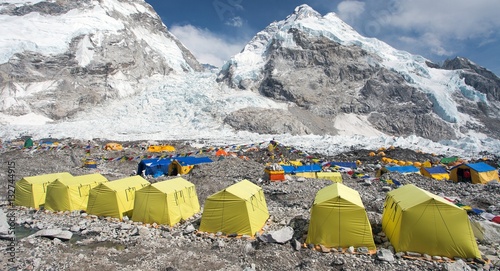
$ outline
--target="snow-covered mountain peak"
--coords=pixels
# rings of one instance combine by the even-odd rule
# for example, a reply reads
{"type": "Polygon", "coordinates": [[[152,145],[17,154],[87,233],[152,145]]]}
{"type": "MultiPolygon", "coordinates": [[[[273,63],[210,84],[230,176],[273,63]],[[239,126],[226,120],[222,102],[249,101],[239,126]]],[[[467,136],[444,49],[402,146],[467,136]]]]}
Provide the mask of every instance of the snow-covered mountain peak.
{"type": "Polygon", "coordinates": [[[367,119],[380,130],[392,133],[396,131],[407,133],[416,133],[423,136],[434,138],[446,137],[450,138],[467,136],[471,127],[483,131],[497,131],[496,125],[489,125],[494,112],[500,112],[498,88],[500,84],[497,77],[472,63],[459,59],[442,68],[421,56],[398,50],[377,39],[364,37],[333,13],[322,16],[311,8],[303,5],[296,8],[294,12],[284,20],[273,23],[255,36],[242,52],[234,56],[221,70],[217,80],[235,88],[252,90],[273,98],[290,102],[315,114],[327,123],[343,117],[343,113],[355,114],[361,119],[367,119]],[[399,111],[408,111],[410,107],[413,114],[401,113],[407,118],[414,119],[410,121],[402,117],[394,116],[386,108],[393,108],[392,112],[399,111]],[[429,131],[417,131],[429,129],[423,123],[430,123],[441,131],[439,135],[429,131]],[[479,113],[475,102],[488,107],[486,115],[479,113]],[[396,125],[391,124],[395,119],[400,118],[401,123],[396,125]],[[465,76],[465,72],[476,74],[480,77],[465,76]],[[387,97],[376,102],[383,96],[387,97]],[[338,101],[333,103],[329,99],[338,101]]]}
{"type": "Polygon", "coordinates": [[[160,18],[148,4],[142,0],[136,0],[120,1],[116,0],[96,1],[30,1],[12,0],[3,4],[0,14],[0,23],[2,27],[0,31],[0,64],[5,63],[16,54],[28,51],[34,52],[44,55],[54,55],[63,54],[72,50],[72,43],[80,41],[77,45],[76,52],[76,60],[80,66],[85,67],[96,57],[100,47],[105,46],[104,41],[108,41],[120,46],[129,46],[132,41],[125,38],[132,38],[138,42],[144,42],[149,48],[160,56],[161,60],[173,70],[179,72],[199,69],[186,62],[186,49],[167,31],[160,18]]]}
{"type": "Polygon", "coordinates": [[[302,20],[302,19],[314,17],[315,18],[322,18],[321,14],[316,11],[308,5],[307,4],[303,4],[301,5],[296,7],[293,13],[286,18],[285,21],[288,22],[302,20]]]}
{"type": "Polygon", "coordinates": [[[0,76],[7,79],[0,82],[0,111],[12,115],[36,114],[54,120],[70,117],[77,112],[113,99],[127,97],[141,92],[145,88],[138,82],[157,75],[166,76],[204,70],[194,56],[170,33],[150,5],[143,0],[69,1],[33,1],[9,0],[0,10],[0,76]]]}

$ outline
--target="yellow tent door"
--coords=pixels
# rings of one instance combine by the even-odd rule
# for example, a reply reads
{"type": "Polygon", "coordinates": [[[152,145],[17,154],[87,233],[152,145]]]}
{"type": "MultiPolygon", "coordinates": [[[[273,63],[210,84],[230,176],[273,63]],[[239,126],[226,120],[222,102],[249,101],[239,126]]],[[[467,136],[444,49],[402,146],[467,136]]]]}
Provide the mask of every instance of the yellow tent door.
{"type": "Polygon", "coordinates": [[[168,168],[168,175],[171,176],[177,176],[178,174],[182,175],[186,175],[187,174],[193,169],[194,165],[182,165],[176,160],[175,160],[171,162],[168,168]]]}
{"type": "Polygon", "coordinates": [[[15,186],[15,205],[36,208],[38,208],[45,203],[47,188],[48,185],[54,181],[59,178],[69,178],[73,176],[69,173],[63,172],[61,173],[46,174],[37,176],[25,177],[17,182],[15,186]]]}
{"type": "Polygon", "coordinates": [[[177,178],[160,182],[149,185],[137,191],[134,206],[134,210],[132,220],[150,224],[154,223],[161,224],[166,224],[171,226],[179,222],[183,219],[185,220],[191,217],[200,211],[200,207],[194,184],[193,184],[182,178],[177,178]]]}
{"type": "Polygon", "coordinates": [[[370,250],[376,250],[373,238],[372,231],[365,209],[358,192],[340,183],[335,183],[318,191],[311,209],[311,216],[306,243],[317,245],[323,245],[327,247],[346,248],[351,246],[358,247],[366,247],[370,250]]]}
{"type": "Polygon", "coordinates": [[[210,196],[206,200],[199,230],[206,232],[221,232],[225,234],[233,234],[254,236],[256,232],[262,229],[269,216],[264,194],[261,188],[247,180],[243,180],[231,186],[210,196]]]}
{"type": "Polygon", "coordinates": [[[65,178],[60,178],[48,185],[46,198],[45,209],[55,211],[63,211],[86,210],[90,190],[101,183],[109,181],[105,177],[98,173],[65,178]]]}
{"type": "Polygon", "coordinates": [[[90,190],[87,208],[87,213],[100,216],[117,218],[122,219],[124,215],[131,217],[133,212],[135,195],[136,191],[149,184],[149,182],[141,177],[137,175],[135,176],[129,177],[113,181],[102,183],[90,190]]]}
{"type": "Polygon", "coordinates": [[[442,198],[419,188],[411,184],[409,184],[387,193],[382,220],[382,228],[396,251],[410,251],[439,256],[469,258],[479,258],[481,257],[466,211],[442,198]]]}

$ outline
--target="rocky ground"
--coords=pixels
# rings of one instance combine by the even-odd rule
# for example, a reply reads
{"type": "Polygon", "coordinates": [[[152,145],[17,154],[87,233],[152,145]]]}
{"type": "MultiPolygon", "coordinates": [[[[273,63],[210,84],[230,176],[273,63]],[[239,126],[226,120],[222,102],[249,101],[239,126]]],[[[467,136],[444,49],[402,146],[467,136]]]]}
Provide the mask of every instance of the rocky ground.
{"type": "MultiPolygon", "coordinates": [[[[111,181],[131,175],[140,160],[106,161],[101,158],[132,157],[148,154],[138,146],[141,142],[124,142],[125,150],[110,152],[97,147],[92,149],[90,156],[98,161],[98,169],[87,169],[82,167],[82,159],[86,158],[84,146],[86,142],[65,139],[66,148],[46,150],[26,150],[3,148],[1,155],[2,168],[0,175],[2,182],[1,196],[3,213],[15,216],[17,242],[13,244],[7,240],[0,240],[1,255],[0,260],[2,266],[12,266],[12,270],[249,270],[500,270],[500,226],[488,221],[477,215],[471,215],[471,219],[480,223],[485,229],[485,238],[477,241],[484,260],[465,259],[453,261],[433,260],[422,257],[410,258],[400,253],[393,253],[392,248],[381,231],[381,219],[385,195],[388,190],[396,188],[379,179],[366,180],[343,173],[344,184],[358,191],[368,212],[378,251],[389,252],[389,256],[382,256],[348,252],[318,251],[301,245],[305,240],[311,205],[318,190],[330,184],[330,181],[289,176],[285,182],[267,182],[263,176],[264,165],[273,158],[305,159],[304,155],[290,148],[278,147],[273,155],[268,151],[267,144],[239,149],[237,153],[245,158],[229,157],[219,160],[211,150],[202,153],[215,159],[213,163],[198,165],[185,178],[195,184],[201,206],[208,196],[242,179],[247,179],[261,186],[265,193],[270,217],[263,230],[263,236],[282,230],[293,229],[293,238],[282,243],[267,242],[265,238],[230,237],[197,233],[201,213],[186,221],[173,227],[158,225],[145,225],[125,219],[121,221],[115,219],[98,217],[81,212],[53,212],[21,208],[9,208],[7,200],[8,162],[15,162],[14,173],[16,180],[28,176],[65,171],[78,175],[99,172],[111,181]],[[11,249],[15,249],[15,264],[9,263],[11,249]],[[36,234],[58,236],[50,238],[34,235],[36,234]]],[[[396,179],[403,184],[412,183],[435,194],[458,198],[462,204],[488,210],[496,215],[500,210],[500,184],[478,185],[437,181],[415,174],[407,175],[391,173],[383,175],[383,179],[396,179]]],[[[359,160],[362,164],[358,172],[374,176],[380,157],[368,155],[372,150],[354,150],[334,157],[322,157],[319,153],[312,156],[326,160],[347,161],[359,160]]],[[[408,161],[439,161],[439,156],[395,148],[384,151],[391,158],[408,161]]],[[[177,148],[177,153],[201,152],[193,144],[182,142],[168,142],[177,148]]],[[[170,177],[148,179],[153,182],[164,180],[170,177]]],[[[103,146],[105,142],[95,141],[96,145],[103,146]]],[[[499,161],[492,160],[493,165],[499,161]]]]}

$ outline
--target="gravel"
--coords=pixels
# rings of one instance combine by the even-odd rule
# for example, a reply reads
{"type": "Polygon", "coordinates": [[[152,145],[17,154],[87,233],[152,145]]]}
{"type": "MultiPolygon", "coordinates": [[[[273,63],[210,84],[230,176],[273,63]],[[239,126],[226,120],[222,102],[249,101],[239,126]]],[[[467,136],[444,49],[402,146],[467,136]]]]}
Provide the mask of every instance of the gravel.
{"type": "MultiPolygon", "coordinates": [[[[3,181],[0,196],[4,213],[15,215],[16,222],[15,264],[10,263],[7,249],[12,247],[9,240],[0,240],[1,255],[0,264],[17,267],[10,270],[354,270],[500,270],[500,227],[477,215],[471,215],[471,220],[477,221],[487,228],[485,240],[477,241],[484,260],[478,259],[446,261],[441,258],[425,255],[416,259],[410,259],[404,252],[396,253],[381,230],[381,218],[386,193],[396,187],[374,177],[380,157],[369,156],[369,152],[378,150],[355,150],[332,157],[314,156],[326,160],[349,161],[359,160],[363,163],[357,173],[372,177],[371,182],[342,173],[344,184],[358,191],[366,208],[373,231],[378,253],[372,255],[361,253],[353,248],[353,253],[339,252],[335,249],[314,250],[304,245],[310,214],[310,207],[318,190],[328,185],[332,181],[289,176],[282,182],[268,182],[264,175],[265,163],[271,161],[272,156],[265,145],[249,150],[241,149],[238,154],[243,157],[215,157],[213,151],[203,153],[212,158],[214,162],[195,166],[191,173],[183,177],[196,185],[199,201],[202,206],[208,196],[244,178],[261,186],[265,194],[270,217],[263,229],[263,235],[282,230],[293,229],[293,237],[283,244],[263,241],[266,238],[252,238],[248,236],[232,238],[215,234],[197,233],[202,213],[172,227],[161,225],[146,225],[126,219],[122,221],[112,218],[99,217],[78,211],[70,212],[54,212],[7,206],[7,162],[15,161],[15,180],[27,176],[64,171],[77,175],[99,172],[110,180],[126,177],[136,171],[139,160],[107,161],[101,159],[121,156],[134,157],[147,154],[137,146],[141,142],[122,142],[126,148],[122,151],[109,152],[94,147],[90,156],[98,161],[98,169],[82,168],[82,159],[87,158],[84,147],[87,143],[65,138],[61,143],[72,147],[48,150],[35,150],[3,149],[1,155],[2,168],[0,176],[3,181]],[[48,232],[61,231],[72,235],[70,240],[34,235],[41,230],[48,232]]],[[[483,209],[497,215],[500,208],[500,184],[478,185],[438,181],[416,174],[386,173],[382,179],[395,179],[404,184],[411,183],[435,194],[459,198],[461,204],[483,209]]],[[[410,150],[396,149],[384,151],[391,158],[408,161],[439,160],[439,156],[414,152],[410,150]]],[[[293,159],[305,159],[296,152],[281,146],[274,152],[274,157],[293,159]]],[[[178,153],[196,153],[201,152],[186,142],[164,142],[175,146],[178,153]]],[[[154,182],[172,178],[163,176],[149,181],[154,182]]],[[[103,146],[105,142],[96,140],[95,144],[103,146]]]]}

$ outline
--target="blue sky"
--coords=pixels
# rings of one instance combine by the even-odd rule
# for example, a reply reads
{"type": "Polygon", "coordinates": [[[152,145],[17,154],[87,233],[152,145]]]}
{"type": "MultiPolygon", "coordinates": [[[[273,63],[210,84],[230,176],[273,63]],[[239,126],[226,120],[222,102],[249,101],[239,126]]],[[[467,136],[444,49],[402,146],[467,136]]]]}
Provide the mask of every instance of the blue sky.
{"type": "Polygon", "coordinates": [[[500,75],[500,4],[500,0],[367,0],[363,1],[349,0],[339,1],[317,0],[302,1],[288,0],[267,0],[212,0],[208,1],[176,0],[146,0],[156,11],[173,34],[190,49],[200,62],[220,66],[233,55],[239,52],[254,35],[272,22],[282,20],[293,11],[297,5],[307,4],[323,15],[329,12],[334,12],[363,35],[380,39],[398,49],[421,55],[437,63],[442,63],[445,59],[460,56],[466,57],[500,75]]]}

